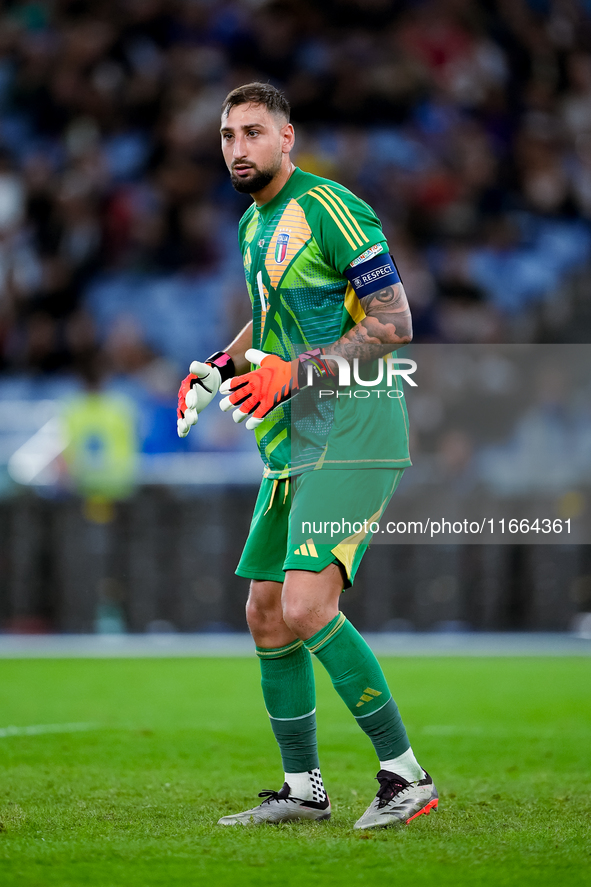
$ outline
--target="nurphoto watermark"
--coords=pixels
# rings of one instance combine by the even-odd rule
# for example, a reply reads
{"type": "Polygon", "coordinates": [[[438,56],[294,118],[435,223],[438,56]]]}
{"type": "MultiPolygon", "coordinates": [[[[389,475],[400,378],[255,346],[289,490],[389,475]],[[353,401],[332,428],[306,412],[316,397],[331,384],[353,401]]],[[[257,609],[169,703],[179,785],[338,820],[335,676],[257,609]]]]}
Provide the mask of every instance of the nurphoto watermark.
{"type": "MultiPolygon", "coordinates": [[[[361,378],[359,362],[358,358],[353,359],[352,364],[343,356],[326,353],[323,357],[336,363],[338,368],[336,383],[339,388],[352,387],[351,375],[354,384],[366,387],[352,392],[353,396],[357,398],[369,397],[373,394],[377,394],[378,399],[383,392],[388,397],[399,399],[404,396],[402,389],[398,388],[396,379],[401,378],[412,387],[417,387],[417,382],[410,377],[417,371],[417,363],[413,360],[405,358],[391,358],[377,360],[378,370],[377,378],[370,380],[361,378]],[[385,388],[377,389],[377,385],[385,384],[385,388]],[[368,391],[368,387],[376,390],[368,391]]],[[[334,396],[344,396],[341,392],[330,389],[320,389],[319,398],[334,396]]],[[[309,365],[307,369],[307,386],[313,386],[315,379],[314,367],[309,365]]]]}
{"type": "MultiPolygon", "coordinates": [[[[320,376],[307,366],[307,388],[293,401],[291,420],[292,459],[303,470],[354,471],[340,491],[312,513],[297,516],[312,523],[293,529],[326,542],[359,535],[372,540],[372,544],[575,545],[591,544],[591,348],[587,345],[444,344],[413,343],[403,358],[399,351],[369,362],[325,353],[334,374],[320,376]],[[400,469],[402,476],[389,503],[365,504],[368,469],[400,469]]],[[[323,346],[306,343],[306,349],[323,346]]]]}

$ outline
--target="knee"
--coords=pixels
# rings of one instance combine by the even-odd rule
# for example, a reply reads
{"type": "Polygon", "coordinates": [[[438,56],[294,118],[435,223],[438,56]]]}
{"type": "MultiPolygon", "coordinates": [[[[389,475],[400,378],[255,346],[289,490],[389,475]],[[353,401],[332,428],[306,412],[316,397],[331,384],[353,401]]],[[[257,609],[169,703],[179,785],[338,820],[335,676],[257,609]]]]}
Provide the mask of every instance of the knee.
{"type": "Polygon", "coordinates": [[[283,620],[295,635],[303,640],[309,639],[334,618],[338,613],[338,605],[342,586],[342,578],[339,568],[336,564],[331,564],[319,573],[309,571],[291,570],[287,571],[282,591],[282,602],[283,620]]]}
{"type": "Polygon", "coordinates": [[[254,601],[253,602],[249,596],[246,606],[246,619],[250,630],[257,632],[263,629],[268,620],[268,615],[264,609],[258,602],[254,601]]]}
{"type": "Polygon", "coordinates": [[[306,639],[315,633],[316,630],[315,625],[318,620],[314,619],[314,615],[306,605],[296,599],[286,598],[283,602],[283,621],[296,636],[302,639],[306,639]]]}
{"type": "Polygon", "coordinates": [[[265,588],[266,583],[252,581],[251,587],[246,606],[246,615],[247,623],[251,632],[257,634],[265,631],[282,621],[282,616],[280,602],[277,595],[269,594],[265,588]]]}

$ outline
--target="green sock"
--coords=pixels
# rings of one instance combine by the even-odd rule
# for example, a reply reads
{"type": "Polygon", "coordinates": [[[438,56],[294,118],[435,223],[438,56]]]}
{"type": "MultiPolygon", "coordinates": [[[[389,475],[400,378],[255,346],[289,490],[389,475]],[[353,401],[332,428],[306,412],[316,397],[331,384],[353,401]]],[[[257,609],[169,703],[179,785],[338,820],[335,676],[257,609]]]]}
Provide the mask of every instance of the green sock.
{"type": "Polygon", "coordinates": [[[297,640],[281,648],[255,648],[260,660],[263,695],[273,731],[280,749],[284,771],[288,773],[301,773],[319,767],[316,734],[315,698],[315,685],[311,657],[301,640],[297,640]]]}
{"type": "Polygon", "coordinates": [[[328,672],[335,688],[356,719],[359,725],[371,740],[380,760],[388,760],[402,754],[411,747],[396,704],[392,697],[383,672],[372,650],[342,612],[335,618],[304,643],[310,652],[316,655],[328,672]]]}

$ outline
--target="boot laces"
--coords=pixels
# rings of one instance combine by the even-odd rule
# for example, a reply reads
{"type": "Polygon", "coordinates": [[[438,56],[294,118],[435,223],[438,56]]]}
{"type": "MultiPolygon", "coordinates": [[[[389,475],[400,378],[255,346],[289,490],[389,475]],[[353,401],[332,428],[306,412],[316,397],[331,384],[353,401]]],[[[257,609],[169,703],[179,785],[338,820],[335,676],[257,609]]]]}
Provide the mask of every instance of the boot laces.
{"type": "Polygon", "coordinates": [[[263,798],[262,804],[269,804],[274,801],[286,800],[289,798],[290,788],[288,784],[284,783],[282,787],[279,791],[271,790],[264,790],[258,793],[258,797],[263,798]]]}
{"type": "Polygon", "coordinates": [[[382,808],[392,801],[395,796],[410,786],[410,783],[401,776],[382,770],[378,774],[375,778],[379,781],[380,787],[376,796],[378,800],[378,808],[382,808]]]}

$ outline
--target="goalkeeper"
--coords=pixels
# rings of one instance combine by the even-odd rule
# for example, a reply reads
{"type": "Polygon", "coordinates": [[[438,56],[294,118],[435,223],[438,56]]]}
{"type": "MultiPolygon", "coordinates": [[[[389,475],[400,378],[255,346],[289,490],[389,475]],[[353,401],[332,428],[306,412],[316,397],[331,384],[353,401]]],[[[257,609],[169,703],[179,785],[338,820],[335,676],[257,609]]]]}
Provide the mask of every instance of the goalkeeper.
{"type": "Polygon", "coordinates": [[[257,807],[220,818],[220,825],[327,819],[332,812],[318,763],[312,654],[321,661],[343,701],[374,746],[380,764],[377,795],[354,827],[377,828],[406,822],[437,807],[438,797],[433,781],[416,760],[398,710],[377,659],[365,641],[339,610],[340,593],[350,585],[371,537],[367,527],[379,520],[409,462],[408,423],[401,387],[383,385],[385,357],[412,339],[411,319],[406,297],[378,219],[370,207],[341,185],[295,168],[289,156],[295,140],[286,98],[270,84],[251,83],[233,90],[223,103],[221,133],[223,155],[236,190],[252,195],[254,201],[239,223],[239,238],[254,318],[225,350],[193,364],[179,391],[178,432],[184,437],[219,390],[225,396],[220,405],[255,433],[265,469],[246,544],[236,572],[251,581],[246,613],[260,662],[264,700],[283,761],[284,783],[280,791],[263,791],[257,807]],[[342,367],[354,367],[354,382],[344,389],[335,383],[342,367]],[[340,520],[341,535],[327,536],[326,527],[340,520]]]}

